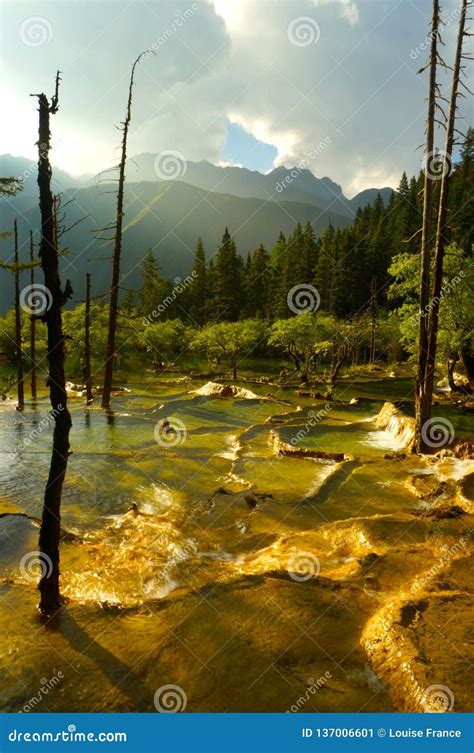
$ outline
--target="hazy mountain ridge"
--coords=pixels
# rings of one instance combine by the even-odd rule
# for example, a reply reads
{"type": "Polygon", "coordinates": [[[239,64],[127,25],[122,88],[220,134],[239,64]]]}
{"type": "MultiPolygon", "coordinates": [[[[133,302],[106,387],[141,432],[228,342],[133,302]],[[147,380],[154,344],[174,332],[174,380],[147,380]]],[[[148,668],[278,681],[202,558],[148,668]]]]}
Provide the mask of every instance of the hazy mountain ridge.
{"type": "MultiPolygon", "coordinates": [[[[126,287],[137,288],[140,283],[140,262],[148,249],[152,248],[164,274],[171,279],[178,276],[183,277],[191,271],[195,246],[198,236],[202,238],[208,259],[216,252],[226,225],[235,239],[239,253],[245,256],[256,249],[261,242],[270,250],[282,230],[287,236],[292,233],[297,222],[303,225],[310,221],[317,237],[331,221],[336,227],[344,227],[350,224],[350,218],[320,209],[312,204],[283,201],[278,202],[210,192],[176,180],[159,182],[127,183],[124,224],[122,268],[126,287]]],[[[83,218],[63,239],[62,245],[70,248],[70,253],[61,262],[63,280],[70,277],[75,291],[75,298],[80,298],[83,293],[86,268],[92,272],[95,293],[105,292],[110,284],[110,262],[101,260],[110,257],[112,246],[99,240],[91,231],[108,225],[114,219],[116,199],[109,186],[95,186],[66,190],[63,196],[63,204],[73,199],[66,207],[68,226],[83,218]]],[[[12,200],[3,203],[1,227],[6,230],[12,225],[14,217],[21,211],[19,226],[20,245],[27,238],[30,226],[36,234],[39,226],[39,209],[28,198],[20,194],[12,200]]],[[[7,275],[0,275],[0,291],[11,298],[10,282],[7,275]]],[[[3,259],[12,251],[7,239],[3,244],[3,259]]],[[[26,255],[24,246],[20,251],[26,255]]]]}
{"type": "MultiPolygon", "coordinates": [[[[185,162],[178,158],[167,162],[157,153],[142,153],[129,159],[127,166],[127,179],[128,183],[159,182],[174,178],[207,191],[229,194],[242,198],[257,198],[267,200],[301,202],[318,206],[352,218],[359,207],[372,203],[379,190],[385,203],[389,200],[392,189],[388,187],[365,189],[350,200],[344,196],[341,186],[328,177],[318,178],[308,169],[297,166],[289,168],[280,166],[266,174],[235,166],[217,166],[207,161],[185,162]]],[[[0,175],[24,178],[23,196],[37,195],[36,175],[36,162],[26,158],[0,154],[0,175]]],[[[96,184],[96,176],[89,174],[74,176],[54,166],[53,171],[53,189],[58,192],[71,188],[80,188],[96,184]]]]}
{"type": "MultiPolygon", "coordinates": [[[[164,275],[171,279],[190,274],[197,239],[201,236],[208,259],[216,252],[226,226],[235,238],[239,254],[245,256],[262,242],[269,250],[276,241],[281,230],[288,237],[298,221],[303,225],[311,221],[316,237],[320,235],[330,222],[336,227],[346,227],[353,219],[347,211],[338,213],[333,202],[327,207],[315,204],[316,189],[329,198],[339,188],[328,179],[320,180],[305,171],[299,189],[291,183],[280,193],[263,197],[241,196],[220,190],[230,184],[234,190],[251,191],[289,175],[287,168],[278,168],[267,176],[241,168],[220,168],[208,163],[190,163],[184,180],[156,180],[139,182],[133,181],[134,159],[130,162],[126,190],[122,266],[125,287],[136,288],[140,285],[140,263],[149,247],[153,249],[164,275]],[[215,191],[193,185],[185,180],[191,178],[209,183],[219,174],[222,179],[215,191]],[[312,196],[312,201],[294,200],[293,196],[312,196]],[[325,181],[330,188],[321,188],[325,181]],[[304,190],[305,185],[315,190],[304,190]]],[[[68,174],[55,168],[53,190],[63,192],[63,205],[67,205],[65,225],[70,226],[82,219],[62,240],[62,246],[71,250],[61,263],[62,279],[71,278],[76,300],[83,297],[86,267],[92,274],[95,294],[106,292],[110,283],[110,263],[111,245],[99,240],[91,231],[108,225],[114,220],[116,205],[116,183],[98,184],[91,175],[71,179],[74,184],[67,188],[68,174]]],[[[30,226],[37,236],[39,225],[39,212],[37,202],[36,164],[23,158],[0,158],[0,174],[25,175],[25,189],[14,198],[0,200],[0,230],[9,231],[16,216],[19,220],[20,256],[27,257],[26,244],[30,226]]],[[[6,274],[0,276],[0,289],[3,310],[13,303],[10,280],[6,274]]],[[[11,239],[2,241],[1,258],[6,259],[12,252],[11,239]]]]}

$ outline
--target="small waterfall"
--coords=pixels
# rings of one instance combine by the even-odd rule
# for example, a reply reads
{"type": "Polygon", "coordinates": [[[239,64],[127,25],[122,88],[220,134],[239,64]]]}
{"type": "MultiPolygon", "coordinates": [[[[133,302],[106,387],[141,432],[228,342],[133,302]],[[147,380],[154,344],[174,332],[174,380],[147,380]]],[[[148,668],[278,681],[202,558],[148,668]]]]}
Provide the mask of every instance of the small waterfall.
{"type": "Polygon", "coordinates": [[[413,442],[415,431],[415,420],[412,418],[403,414],[393,403],[385,402],[375,421],[376,429],[383,430],[391,440],[394,448],[401,449],[408,447],[413,442]]]}

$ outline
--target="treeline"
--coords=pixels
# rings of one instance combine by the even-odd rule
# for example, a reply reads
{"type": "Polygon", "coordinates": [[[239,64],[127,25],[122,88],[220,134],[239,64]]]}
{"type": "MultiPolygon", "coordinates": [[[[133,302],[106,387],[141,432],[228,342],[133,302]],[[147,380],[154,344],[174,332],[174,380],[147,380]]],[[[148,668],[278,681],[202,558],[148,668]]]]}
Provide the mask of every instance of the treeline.
{"type": "MultiPolygon", "coordinates": [[[[377,306],[395,308],[396,302],[388,301],[387,290],[392,279],[389,270],[394,258],[401,253],[419,254],[424,172],[409,180],[404,172],[397,190],[385,207],[379,194],[372,205],[359,209],[353,223],[345,229],[335,228],[330,224],[317,240],[309,223],[304,228],[298,223],[289,239],[281,233],[272,249],[266,250],[262,244],[245,259],[238,253],[235,242],[226,227],[219,249],[205,251],[201,239],[197,243],[192,273],[186,280],[174,283],[161,276],[158,263],[150,250],[142,265],[142,286],[137,296],[130,292],[126,298],[126,306],[135,306],[145,318],[157,311],[161,319],[179,318],[200,325],[215,321],[235,321],[248,318],[258,318],[268,321],[294,316],[297,312],[288,305],[288,295],[295,286],[312,285],[318,292],[320,310],[343,319],[351,318],[369,306],[375,290],[377,306]]],[[[452,189],[450,193],[451,220],[448,240],[455,243],[467,256],[471,256],[474,239],[474,130],[469,128],[458,161],[452,168],[452,189]]],[[[426,168],[435,175],[439,166],[435,157],[426,168]]],[[[434,192],[439,191],[439,182],[434,178],[434,192]]]]}
{"type": "MultiPolygon", "coordinates": [[[[211,366],[227,363],[232,372],[245,355],[286,357],[299,373],[308,375],[323,366],[332,382],[343,365],[416,359],[418,310],[420,205],[422,198],[422,175],[409,181],[405,174],[386,208],[378,196],[373,204],[359,210],[354,222],[344,230],[330,227],[316,240],[310,224],[296,226],[290,239],[280,235],[274,247],[268,251],[261,245],[244,260],[226,228],[218,251],[207,261],[201,240],[197,244],[192,273],[183,280],[165,280],[151,251],[146,255],[142,267],[143,282],[139,291],[127,291],[119,309],[116,335],[115,364],[119,367],[127,356],[142,356],[157,368],[185,352],[206,355],[211,366]]],[[[472,260],[474,217],[474,131],[469,129],[458,163],[453,167],[449,234],[452,241],[447,254],[440,324],[439,352],[452,388],[455,366],[461,361],[471,382],[474,378],[472,350],[474,282],[472,260]]],[[[63,312],[70,373],[80,377],[84,353],[85,303],[63,312]]],[[[90,320],[91,351],[97,378],[106,356],[108,309],[105,299],[93,299],[90,320]]],[[[12,364],[17,361],[15,310],[0,318],[0,349],[12,364]]],[[[36,350],[39,361],[46,356],[46,333],[42,330],[36,334],[36,350]]],[[[30,317],[23,313],[21,342],[26,345],[30,337],[30,317]]],[[[26,368],[30,368],[28,347],[24,347],[26,368]]]]}

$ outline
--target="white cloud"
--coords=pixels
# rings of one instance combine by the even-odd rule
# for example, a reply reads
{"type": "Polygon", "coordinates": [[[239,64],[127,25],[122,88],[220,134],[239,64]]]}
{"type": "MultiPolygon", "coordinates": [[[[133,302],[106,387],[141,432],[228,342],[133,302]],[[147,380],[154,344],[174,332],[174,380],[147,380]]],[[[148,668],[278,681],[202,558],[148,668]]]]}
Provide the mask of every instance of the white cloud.
{"type": "MultiPolygon", "coordinates": [[[[129,154],[177,149],[191,160],[205,159],[217,163],[223,158],[229,119],[258,139],[277,147],[276,165],[304,163],[313,148],[329,137],[330,141],[310,165],[318,177],[326,175],[341,184],[347,193],[392,182],[395,186],[403,170],[417,173],[421,162],[416,148],[422,143],[426,106],[426,77],[414,75],[420,63],[410,58],[410,52],[426,38],[431,0],[420,0],[415,4],[362,0],[283,0],[197,0],[198,8],[160,45],[156,56],[142,62],[136,72],[129,154]],[[299,17],[313,16],[321,30],[317,42],[300,47],[291,44],[286,33],[290,22],[299,17]]],[[[37,15],[34,3],[7,3],[3,9],[2,61],[9,117],[2,120],[2,149],[28,156],[36,139],[37,117],[35,101],[28,96],[32,90],[50,93],[58,63],[63,71],[58,115],[53,118],[53,139],[63,138],[54,163],[69,170],[96,171],[113,156],[121,135],[113,127],[123,120],[130,66],[137,53],[160,39],[186,4],[173,0],[137,0],[133,3],[101,2],[87,3],[49,3],[46,10],[53,36],[48,44],[38,47],[25,46],[17,34],[24,17],[37,15]]],[[[452,59],[455,24],[447,30],[444,55],[448,62],[452,59]]],[[[461,115],[470,116],[466,99],[461,115]]]]}
{"type": "Polygon", "coordinates": [[[340,5],[340,16],[348,21],[351,26],[355,26],[359,20],[359,10],[357,4],[352,0],[312,0],[315,6],[332,3],[333,4],[340,5]]]}
{"type": "Polygon", "coordinates": [[[298,141],[298,136],[294,131],[280,130],[274,127],[269,121],[262,118],[254,118],[235,112],[228,112],[229,122],[240,126],[246,133],[250,134],[263,143],[274,145],[277,150],[278,154],[275,160],[275,165],[284,163],[284,160],[290,158],[298,141]]]}
{"type": "Polygon", "coordinates": [[[247,12],[251,12],[251,8],[246,0],[212,0],[216,13],[224,19],[227,28],[232,32],[238,31],[244,27],[244,22],[247,12]]]}

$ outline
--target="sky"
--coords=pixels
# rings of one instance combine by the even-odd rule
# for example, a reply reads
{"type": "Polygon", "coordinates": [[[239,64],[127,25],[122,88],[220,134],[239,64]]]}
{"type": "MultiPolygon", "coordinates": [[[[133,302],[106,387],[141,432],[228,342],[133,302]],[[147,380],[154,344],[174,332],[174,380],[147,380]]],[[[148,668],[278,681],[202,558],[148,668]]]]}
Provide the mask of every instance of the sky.
{"type": "MultiPolygon", "coordinates": [[[[280,165],[304,165],[318,177],[328,176],[340,184],[349,198],[367,187],[397,186],[403,169],[414,175],[421,167],[428,76],[415,73],[426,63],[431,0],[155,0],[119,2],[112,0],[71,0],[30,2],[3,0],[0,4],[1,38],[0,62],[3,115],[0,125],[0,152],[34,158],[37,123],[36,100],[28,95],[42,91],[52,94],[56,69],[62,70],[59,113],[53,119],[52,163],[74,174],[96,172],[116,162],[121,135],[116,128],[124,116],[131,63],[143,49],[155,51],[142,59],[136,73],[129,153],[178,151],[188,160],[208,160],[216,164],[235,164],[266,172],[280,165]]],[[[459,6],[457,0],[444,0],[442,16],[445,21],[443,55],[452,61],[459,6]]],[[[465,124],[474,120],[472,101],[462,101],[465,124]]],[[[445,95],[449,92],[449,74],[439,72],[445,95]]],[[[438,144],[442,147],[443,133],[438,133],[438,144]]]]}

